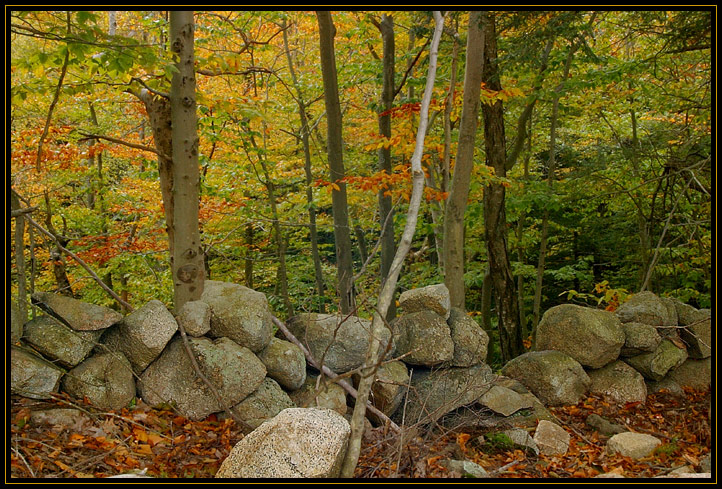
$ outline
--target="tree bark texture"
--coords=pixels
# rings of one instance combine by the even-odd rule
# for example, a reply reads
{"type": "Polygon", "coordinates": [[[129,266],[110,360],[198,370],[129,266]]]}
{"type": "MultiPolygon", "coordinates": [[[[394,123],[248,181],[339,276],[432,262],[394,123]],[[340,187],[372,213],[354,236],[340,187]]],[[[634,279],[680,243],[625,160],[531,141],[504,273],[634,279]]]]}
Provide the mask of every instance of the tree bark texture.
{"type": "MultiPolygon", "coordinates": [[[[519,322],[518,301],[508,253],[507,240],[507,226],[505,210],[505,187],[499,182],[493,182],[485,188],[483,201],[484,207],[485,234],[490,270],[495,294],[502,359],[504,363],[524,352],[519,322]]],[[[494,169],[495,175],[502,178],[506,176],[506,148],[503,103],[499,100],[492,104],[482,104],[484,126],[486,157],[486,164],[494,169]]],[[[483,81],[490,90],[501,90],[500,76],[497,63],[497,47],[494,14],[484,13],[484,21],[485,39],[483,81]]]]}
{"type": "Polygon", "coordinates": [[[464,267],[464,216],[468,199],[475,146],[484,58],[484,40],[485,34],[480,27],[481,11],[471,11],[469,18],[469,29],[467,37],[467,50],[464,85],[463,105],[459,133],[456,163],[452,179],[450,192],[446,205],[444,220],[444,259],[445,283],[450,293],[452,307],[465,308],[464,267]]]}
{"type": "Polygon", "coordinates": [[[415,232],[424,186],[424,174],[421,164],[425,137],[428,124],[428,114],[436,73],[438,48],[443,28],[443,18],[439,12],[434,11],[435,27],[429,55],[429,66],[425,89],[421,105],[419,126],[417,131],[415,149],[411,160],[412,182],[412,193],[407,213],[406,223],[388,276],[384,282],[378,297],[377,308],[373,316],[369,346],[364,366],[361,371],[361,375],[356,402],[351,421],[351,436],[341,470],[341,477],[352,478],[357,464],[360,452],[361,438],[363,434],[366,405],[378,365],[381,332],[386,325],[384,318],[393,299],[399,275],[404,261],[410,249],[415,232]]]}
{"type": "MultiPolygon", "coordinates": [[[[391,139],[391,112],[395,91],[394,83],[395,75],[395,46],[393,17],[383,14],[379,27],[382,36],[383,50],[383,84],[381,100],[381,112],[378,117],[378,124],[380,136],[391,139]]],[[[395,242],[393,220],[393,206],[391,197],[385,194],[385,190],[381,189],[378,194],[379,214],[381,233],[380,275],[382,283],[388,275],[394,256],[396,247],[395,242]]],[[[392,171],[391,148],[384,146],[378,150],[378,171],[384,171],[390,175],[392,171]]],[[[395,318],[395,305],[393,301],[386,316],[387,322],[395,318]]]]}
{"type": "Polygon", "coordinates": [[[346,185],[342,180],[345,176],[343,157],[342,118],[338,89],[337,73],[334,48],[334,39],[336,30],[329,11],[317,11],[320,40],[321,66],[322,71],[327,119],[327,150],[330,173],[330,181],[338,187],[332,190],[332,205],[337,266],[337,290],[340,302],[340,311],[344,314],[350,313],[355,306],[353,283],[351,233],[349,222],[346,185]]]}
{"type": "Polygon", "coordinates": [[[173,181],[173,197],[175,233],[172,260],[174,292],[174,306],[177,312],[186,302],[200,299],[203,289],[205,273],[199,226],[199,186],[198,145],[195,85],[194,52],[194,20],[192,11],[171,11],[170,18],[171,50],[177,56],[176,71],[172,77],[170,98],[172,129],[173,181]]]}
{"type": "MultiPolygon", "coordinates": [[[[295,72],[294,65],[289,46],[287,29],[283,29],[283,35],[284,45],[289,71],[296,94],[300,124],[300,138],[303,146],[304,156],[304,165],[306,188],[306,198],[308,206],[310,240],[316,287],[319,298],[323,297],[325,293],[325,287],[322,268],[318,246],[318,236],[313,194],[313,180],[310,141],[310,132],[304,99],[295,72]]],[[[319,312],[325,312],[325,306],[322,300],[319,300],[319,312]]]]}

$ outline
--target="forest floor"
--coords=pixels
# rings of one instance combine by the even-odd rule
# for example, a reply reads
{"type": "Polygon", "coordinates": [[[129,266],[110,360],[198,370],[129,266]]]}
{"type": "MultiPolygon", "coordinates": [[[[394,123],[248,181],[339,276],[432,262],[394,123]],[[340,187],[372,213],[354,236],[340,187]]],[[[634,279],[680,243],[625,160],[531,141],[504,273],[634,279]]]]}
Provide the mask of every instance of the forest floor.
{"type": "MultiPolygon", "coordinates": [[[[552,413],[571,436],[570,448],[565,455],[550,457],[516,449],[490,449],[488,443],[479,443],[481,432],[461,427],[452,431],[439,429],[425,430],[422,437],[407,432],[400,438],[377,427],[365,436],[356,476],[360,478],[443,478],[460,476],[443,467],[446,459],[466,459],[477,463],[497,478],[554,478],[593,477],[600,473],[613,472],[630,478],[644,478],[664,475],[683,465],[698,469],[702,458],[710,451],[712,438],[708,415],[711,392],[686,390],[684,398],[663,393],[649,395],[646,402],[616,405],[596,396],[586,398],[575,405],[551,408],[552,413]],[[653,454],[641,461],[617,455],[604,455],[607,438],[585,424],[586,417],[593,412],[632,431],[654,435],[664,442],[653,454]]],[[[214,475],[232,448],[243,436],[232,420],[213,415],[202,421],[191,421],[168,410],[152,409],[141,402],[131,410],[104,412],[66,397],[48,401],[41,401],[11,396],[11,478],[76,478],[105,477],[145,469],[148,476],[168,478],[208,478],[214,475]],[[52,407],[80,409],[89,415],[70,426],[61,425],[49,426],[29,421],[32,412],[52,407]]]]}

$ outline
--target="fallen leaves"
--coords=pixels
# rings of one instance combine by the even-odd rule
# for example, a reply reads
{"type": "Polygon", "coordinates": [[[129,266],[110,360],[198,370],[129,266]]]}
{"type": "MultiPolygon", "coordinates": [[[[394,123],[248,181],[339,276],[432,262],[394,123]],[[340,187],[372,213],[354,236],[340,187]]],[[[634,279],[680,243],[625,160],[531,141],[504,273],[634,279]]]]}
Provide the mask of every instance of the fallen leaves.
{"type": "MultiPolygon", "coordinates": [[[[39,401],[14,397],[12,407],[12,435],[11,474],[13,478],[41,477],[50,478],[74,478],[106,477],[145,468],[149,476],[169,478],[213,477],[230,450],[242,437],[241,431],[236,429],[232,420],[220,420],[214,415],[202,421],[191,421],[168,410],[154,410],[140,403],[134,411],[92,413],[93,423],[79,433],[30,422],[30,413],[35,410],[53,408],[68,408],[71,400],[39,401]]],[[[91,411],[92,407],[83,405],[81,409],[91,411]]]]}

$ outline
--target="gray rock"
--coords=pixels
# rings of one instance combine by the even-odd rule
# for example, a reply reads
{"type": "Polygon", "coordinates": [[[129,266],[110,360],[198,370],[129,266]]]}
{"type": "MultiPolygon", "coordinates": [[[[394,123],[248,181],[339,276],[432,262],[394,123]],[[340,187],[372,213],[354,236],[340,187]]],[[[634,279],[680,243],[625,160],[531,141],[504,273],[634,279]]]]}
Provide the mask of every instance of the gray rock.
{"type": "Polygon", "coordinates": [[[350,426],[343,416],[331,410],[292,408],[283,411],[270,421],[264,423],[236,444],[222,464],[215,477],[220,478],[333,478],[339,475],[350,434],[350,426]]]}
{"type": "Polygon", "coordinates": [[[277,382],[267,377],[259,387],[251,394],[238,404],[232,408],[232,412],[254,430],[264,422],[272,418],[285,409],[296,407],[296,406],[286,393],[281,388],[277,382]]]}
{"type": "Polygon", "coordinates": [[[154,407],[163,403],[174,404],[182,415],[194,420],[203,419],[210,414],[238,404],[260,386],[266,375],[265,365],[248,349],[240,346],[228,338],[222,338],[212,341],[206,338],[188,338],[191,348],[204,375],[215,387],[221,397],[222,404],[219,404],[209,387],[197,376],[181,338],[177,336],[167,347],[158,359],[151,364],[142,374],[138,386],[139,393],[145,402],[154,407]]]}
{"type": "Polygon", "coordinates": [[[620,352],[620,356],[627,357],[635,356],[656,350],[662,340],[662,338],[658,332],[656,327],[647,324],[632,322],[622,324],[622,326],[625,336],[625,343],[620,352]]]}
{"type": "Polygon", "coordinates": [[[711,471],[711,459],[712,453],[710,452],[701,459],[700,464],[700,468],[703,473],[710,473],[711,471]]]}
{"type": "Polygon", "coordinates": [[[610,436],[627,431],[625,427],[617,424],[612,423],[606,419],[596,414],[590,414],[585,421],[586,424],[597,431],[601,434],[606,436],[610,436]]]}
{"type": "Polygon", "coordinates": [[[66,374],[62,382],[62,387],[65,392],[78,399],[88,398],[93,405],[101,409],[118,410],[128,406],[136,394],[136,386],[131,364],[120,351],[92,356],[66,374]]]}
{"type": "MultiPolygon", "coordinates": [[[[494,376],[489,365],[481,364],[466,368],[457,367],[445,369],[429,370],[420,368],[413,370],[411,377],[411,386],[405,406],[405,424],[412,425],[418,422],[436,421],[445,414],[462,406],[473,404],[492,387],[494,376]]],[[[402,409],[396,411],[395,419],[401,422],[402,409]]]]}
{"type": "Polygon", "coordinates": [[[624,476],[618,473],[614,472],[610,472],[606,473],[602,473],[594,477],[595,478],[625,478],[624,476]]]}
{"type": "Polygon", "coordinates": [[[502,432],[512,441],[513,444],[526,450],[527,449],[531,450],[538,455],[540,451],[539,448],[534,440],[525,429],[519,428],[513,428],[502,432]]]}
{"type": "Polygon", "coordinates": [[[140,374],[158,357],[177,330],[177,324],[173,316],[166,308],[164,304],[157,300],[152,300],[146,304],[125,317],[117,326],[107,331],[101,340],[108,349],[103,351],[121,351],[130,362],[136,374],[140,374]]]}
{"type": "Polygon", "coordinates": [[[566,453],[568,449],[570,441],[570,435],[563,428],[556,424],[549,421],[542,420],[537,427],[535,434],[533,438],[541,453],[549,456],[558,455],[562,455],[566,453]]]}
{"type": "Polygon", "coordinates": [[[505,416],[509,416],[521,409],[531,408],[532,404],[518,393],[510,389],[497,385],[495,385],[479,398],[480,403],[495,412],[505,416]]]}
{"type": "Polygon", "coordinates": [[[652,380],[659,381],[672,369],[682,365],[688,356],[685,350],[678,347],[669,340],[665,339],[660,344],[654,352],[644,354],[626,359],[626,362],[642,374],[646,378],[652,380]]]}
{"type": "Polygon", "coordinates": [[[318,380],[318,376],[308,375],[301,389],[292,392],[288,395],[296,405],[303,408],[315,408],[330,409],[335,411],[342,415],[346,414],[348,408],[346,398],[346,391],[339,385],[332,382],[327,378],[320,382],[318,380]]]}
{"type": "Polygon", "coordinates": [[[53,361],[66,368],[72,368],[85,359],[95,346],[103,332],[102,330],[94,331],[76,331],[50,316],[39,316],[25,324],[24,339],[46,358],[53,361]]]}
{"type": "Polygon", "coordinates": [[[618,360],[600,369],[588,371],[587,372],[592,382],[590,388],[590,392],[602,394],[608,396],[615,401],[619,403],[640,402],[645,402],[647,395],[647,390],[644,377],[632,367],[620,360],[618,360]]]}
{"type": "Polygon", "coordinates": [[[620,319],[622,323],[637,322],[652,325],[657,327],[664,326],[677,326],[676,317],[672,314],[667,305],[658,296],[653,293],[648,291],[644,291],[633,295],[616,310],[616,314],[620,319]]]}
{"type": "Polygon", "coordinates": [[[636,459],[641,459],[651,454],[657,446],[661,444],[660,440],[650,435],[639,433],[625,432],[614,435],[610,438],[607,443],[606,449],[608,454],[620,453],[618,454],[636,459]]]}
{"type": "Polygon", "coordinates": [[[21,320],[20,313],[18,308],[15,304],[15,302],[11,301],[11,344],[15,344],[22,338],[23,334],[23,324],[21,320]]]}
{"type": "Polygon", "coordinates": [[[473,462],[465,460],[452,460],[454,459],[441,462],[447,469],[447,470],[459,473],[462,477],[483,478],[489,478],[490,476],[484,468],[473,462]]]}
{"type": "Polygon", "coordinates": [[[685,393],[681,386],[675,381],[668,377],[666,377],[658,381],[654,381],[646,380],[647,387],[648,393],[658,393],[663,390],[675,396],[684,397],[685,393]]]}
{"type": "Polygon", "coordinates": [[[401,308],[407,313],[417,312],[427,310],[433,311],[444,318],[445,320],[449,318],[450,310],[450,297],[448,289],[445,284],[438,284],[405,291],[399,297],[399,303],[401,308]]]}
{"type": "MultiPolygon", "coordinates": [[[[685,326],[691,324],[697,320],[700,310],[690,305],[686,304],[675,298],[672,298],[668,300],[674,305],[678,319],[678,325],[685,326]]],[[[711,314],[707,314],[708,316],[711,314]]]]}
{"type": "Polygon", "coordinates": [[[712,371],[711,358],[701,359],[703,360],[693,359],[687,359],[683,364],[676,368],[669,371],[667,377],[672,381],[683,387],[689,387],[700,390],[704,390],[710,388],[711,384],[712,371]]]}
{"type": "Polygon", "coordinates": [[[204,289],[201,299],[211,307],[210,335],[214,337],[227,337],[240,345],[248,348],[256,354],[268,345],[272,336],[272,321],[266,295],[238,284],[207,280],[204,285],[204,289]]]}
{"type": "Polygon", "coordinates": [[[454,354],[452,360],[446,366],[467,367],[485,362],[487,356],[489,340],[489,336],[479,325],[476,321],[467,315],[460,309],[452,307],[447,322],[449,326],[454,347],[454,354]]]}
{"type": "MultiPolygon", "coordinates": [[[[388,416],[391,416],[401,404],[409,381],[409,376],[407,368],[401,361],[393,361],[381,365],[376,373],[374,382],[371,387],[370,400],[374,406],[388,416]]],[[[378,423],[379,419],[369,411],[368,416],[378,423]]],[[[355,374],[354,379],[357,385],[360,377],[355,374]]]]}
{"type": "Polygon", "coordinates": [[[568,304],[553,307],[546,311],[538,325],[536,339],[536,347],[539,351],[548,350],[555,350],[565,353],[583,365],[592,368],[599,368],[617,359],[625,340],[621,324],[613,313],[606,311],[568,304]]]}
{"type": "Polygon", "coordinates": [[[41,358],[22,348],[11,346],[11,391],[20,395],[35,399],[45,399],[50,398],[52,393],[57,393],[61,377],[65,372],[61,369],[41,358]]]}
{"type": "Polygon", "coordinates": [[[451,362],[454,357],[454,343],[452,339],[450,327],[444,319],[436,313],[428,310],[404,314],[392,323],[394,341],[397,356],[406,355],[401,359],[405,364],[421,366],[435,366],[447,362],[451,362]]]}
{"type": "Polygon", "coordinates": [[[265,364],[267,371],[267,375],[276,381],[282,386],[290,390],[296,390],[302,387],[306,379],[306,361],[303,353],[299,347],[290,342],[273,337],[265,348],[258,353],[258,358],[265,364]]]}
{"type": "Polygon", "coordinates": [[[525,353],[513,359],[502,368],[502,373],[507,376],[519,380],[546,405],[555,405],[576,404],[587,391],[592,381],[578,362],[566,354],[558,351],[540,351],[525,353]]]}
{"type": "Polygon", "coordinates": [[[75,432],[81,432],[92,425],[93,423],[90,417],[78,409],[64,408],[50,408],[52,409],[36,410],[32,411],[30,415],[30,423],[36,425],[47,425],[55,427],[61,430],[69,430],[75,432]]]}
{"type": "Polygon", "coordinates": [[[60,319],[75,330],[80,331],[88,331],[105,329],[120,321],[124,317],[119,313],[109,308],[83,302],[73,298],[58,294],[42,292],[32,294],[32,301],[42,309],[60,319]]]}
{"type": "Polygon", "coordinates": [[[179,325],[182,325],[187,334],[194,337],[200,337],[206,334],[210,331],[210,323],[211,313],[210,306],[205,302],[199,300],[197,301],[191,301],[187,302],[182,306],[176,319],[179,325]]]}
{"type": "MultiPolygon", "coordinates": [[[[317,362],[323,360],[324,365],[337,373],[344,373],[359,367],[364,363],[368,349],[371,326],[371,321],[359,317],[312,313],[302,313],[288,320],[287,325],[292,334],[307,347],[317,362]]],[[[383,328],[381,342],[381,352],[392,338],[389,329],[383,328]]]]}
{"type": "Polygon", "coordinates": [[[695,311],[684,315],[684,319],[685,323],[680,331],[681,338],[688,346],[688,352],[690,357],[698,359],[707,358],[711,356],[711,347],[712,343],[711,332],[711,314],[699,311],[695,311]]]}

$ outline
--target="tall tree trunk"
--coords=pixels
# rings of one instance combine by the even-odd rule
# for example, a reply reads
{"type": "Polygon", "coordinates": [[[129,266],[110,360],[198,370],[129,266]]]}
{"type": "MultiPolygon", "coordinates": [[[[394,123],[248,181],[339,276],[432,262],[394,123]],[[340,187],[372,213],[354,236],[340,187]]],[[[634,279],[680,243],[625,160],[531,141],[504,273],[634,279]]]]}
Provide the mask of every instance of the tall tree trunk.
{"type": "Polygon", "coordinates": [[[254,229],[253,224],[250,222],[246,224],[245,235],[245,243],[246,249],[244,261],[244,278],[246,287],[253,289],[254,285],[253,274],[254,263],[251,254],[251,249],[254,243],[254,229]]]}
{"type": "Polygon", "coordinates": [[[464,218],[469,192],[477,128],[484,57],[484,33],[481,28],[481,11],[472,11],[469,15],[469,26],[466,51],[467,51],[465,73],[463,102],[456,162],[449,196],[447,200],[444,219],[444,259],[445,283],[450,292],[451,306],[465,309],[464,268],[464,218]]]}
{"type": "MultiPolygon", "coordinates": [[[[383,84],[381,100],[381,111],[378,117],[379,134],[387,139],[391,138],[391,111],[393,104],[395,89],[394,83],[395,77],[395,46],[393,17],[384,14],[378,26],[382,36],[383,50],[383,84]]],[[[382,284],[388,275],[395,253],[395,243],[393,219],[393,207],[391,197],[385,194],[385,190],[380,190],[378,194],[378,200],[381,230],[380,275],[382,284]]],[[[391,148],[384,146],[378,150],[378,171],[385,171],[389,176],[392,172],[391,148]]],[[[395,302],[391,302],[386,318],[389,322],[394,318],[396,313],[395,302]]]]}
{"type": "MultiPolygon", "coordinates": [[[[316,220],[316,213],[313,196],[313,180],[310,144],[310,130],[308,124],[308,117],[306,111],[306,105],[295,72],[294,66],[289,47],[287,30],[284,22],[283,38],[286,56],[290,74],[296,93],[296,98],[301,126],[300,133],[304,154],[304,166],[306,185],[306,198],[308,206],[310,241],[316,287],[319,298],[323,297],[325,293],[325,287],[318,245],[318,236],[316,220]]],[[[323,301],[319,299],[319,312],[325,312],[325,305],[323,301]]]]}
{"type": "Polygon", "coordinates": [[[171,50],[177,56],[176,71],[172,77],[170,98],[172,127],[173,167],[173,194],[175,234],[172,261],[174,292],[174,305],[176,312],[187,302],[199,299],[203,291],[205,273],[199,226],[199,184],[198,145],[195,84],[194,53],[194,20],[192,11],[171,11],[170,18],[171,50]]]}
{"type": "MultiPolygon", "coordinates": [[[[569,74],[574,54],[579,44],[575,43],[571,47],[566,59],[561,82],[556,86],[553,102],[551,121],[549,150],[548,163],[548,174],[547,181],[550,195],[553,195],[553,190],[556,168],[556,133],[558,122],[559,102],[561,98],[563,89],[569,74]]],[[[535,339],[536,328],[539,322],[541,313],[541,302],[543,279],[547,249],[549,220],[549,210],[545,209],[542,222],[542,229],[534,297],[533,312],[532,333],[535,339]]]]}
{"type": "MultiPolygon", "coordinates": [[[[523,352],[523,346],[519,322],[518,301],[507,248],[507,226],[505,210],[505,187],[500,183],[495,182],[486,187],[483,200],[484,208],[485,235],[491,275],[495,293],[502,361],[505,363],[523,352]]],[[[506,145],[504,123],[504,113],[502,100],[491,104],[482,104],[485,138],[486,164],[494,168],[495,175],[502,178],[506,176],[506,145]]],[[[493,13],[485,13],[483,22],[485,31],[484,72],[483,79],[485,84],[490,90],[501,91],[500,74],[498,68],[495,18],[493,13]]]]}
{"type": "Polygon", "coordinates": [[[358,387],[356,402],[351,421],[351,435],[341,470],[341,477],[352,478],[357,465],[360,452],[361,438],[363,434],[366,406],[378,366],[381,333],[386,324],[384,318],[393,299],[400,271],[411,246],[417,222],[424,186],[424,174],[421,164],[425,137],[428,124],[428,114],[435,78],[439,43],[443,28],[443,18],[440,13],[434,11],[435,27],[429,55],[429,69],[420,112],[420,120],[416,138],[415,150],[411,160],[412,180],[412,191],[405,226],[388,276],[382,285],[372,323],[369,347],[358,387]]]}
{"type": "MultiPolygon", "coordinates": [[[[25,217],[21,214],[15,218],[15,229],[14,238],[15,256],[17,275],[17,285],[18,289],[17,298],[17,305],[21,324],[26,323],[28,318],[27,301],[27,289],[26,276],[24,235],[25,231],[25,217]]],[[[19,210],[21,207],[20,202],[14,191],[11,191],[11,210],[19,210]]]]}
{"type": "Polygon", "coordinates": [[[342,180],[345,176],[343,157],[342,118],[338,89],[338,85],[334,46],[335,28],[332,21],[330,11],[317,11],[320,40],[321,63],[327,119],[327,149],[330,174],[330,181],[336,185],[332,191],[332,203],[337,269],[337,291],[340,302],[340,311],[344,314],[350,313],[355,306],[353,283],[353,277],[350,230],[349,223],[346,185],[342,180]]]}

